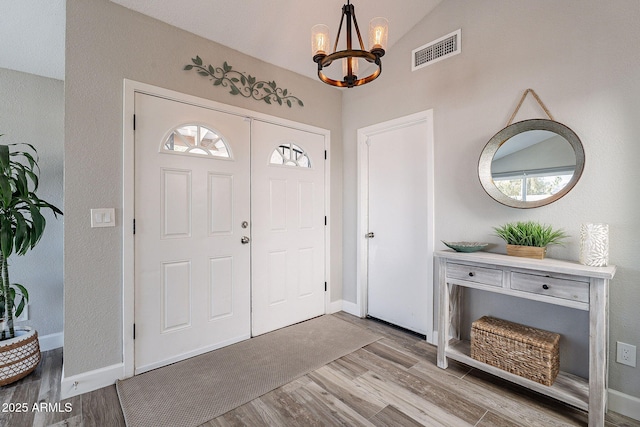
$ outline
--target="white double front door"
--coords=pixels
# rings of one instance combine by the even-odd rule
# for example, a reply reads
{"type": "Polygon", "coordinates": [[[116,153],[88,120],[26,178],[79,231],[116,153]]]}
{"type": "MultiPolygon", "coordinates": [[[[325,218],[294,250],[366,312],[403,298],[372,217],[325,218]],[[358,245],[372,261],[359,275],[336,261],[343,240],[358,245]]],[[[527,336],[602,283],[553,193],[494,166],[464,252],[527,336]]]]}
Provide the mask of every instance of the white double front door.
{"type": "Polygon", "coordinates": [[[241,116],[136,92],[135,176],[135,372],[140,373],[316,316],[324,313],[325,267],[324,224],[324,136],[259,121],[252,121],[241,116]]]}

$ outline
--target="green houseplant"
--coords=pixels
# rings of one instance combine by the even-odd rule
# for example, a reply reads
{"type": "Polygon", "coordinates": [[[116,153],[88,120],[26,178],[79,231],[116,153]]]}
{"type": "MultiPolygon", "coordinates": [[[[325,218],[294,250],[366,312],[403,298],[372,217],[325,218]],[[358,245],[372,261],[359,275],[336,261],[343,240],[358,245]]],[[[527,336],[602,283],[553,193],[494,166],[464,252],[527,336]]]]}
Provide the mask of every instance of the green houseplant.
{"type": "Polygon", "coordinates": [[[540,259],[544,258],[546,251],[546,247],[555,244],[562,244],[564,239],[569,236],[561,229],[555,229],[551,226],[533,221],[528,221],[524,222],[516,222],[508,223],[498,227],[494,227],[495,234],[507,243],[507,255],[530,257],[540,259]]]}
{"type": "Polygon", "coordinates": [[[47,223],[42,212],[48,209],[57,217],[62,214],[61,210],[36,196],[39,183],[39,168],[36,148],[29,144],[0,145],[0,313],[2,321],[2,329],[0,337],[0,385],[5,385],[18,379],[32,371],[40,360],[39,347],[37,341],[37,333],[29,328],[23,328],[23,336],[18,335],[14,326],[14,306],[16,315],[20,315],[29,298],[28,291],[23,285],[9,282],[9,257],[14,254],[23,256],[40,241],[47,223]],[[21,351],[20,364],[15,361],[15,355],[9,352],[21,351]],[[20,349],[21,343],[30,347],[28,350],[20,349]]]}

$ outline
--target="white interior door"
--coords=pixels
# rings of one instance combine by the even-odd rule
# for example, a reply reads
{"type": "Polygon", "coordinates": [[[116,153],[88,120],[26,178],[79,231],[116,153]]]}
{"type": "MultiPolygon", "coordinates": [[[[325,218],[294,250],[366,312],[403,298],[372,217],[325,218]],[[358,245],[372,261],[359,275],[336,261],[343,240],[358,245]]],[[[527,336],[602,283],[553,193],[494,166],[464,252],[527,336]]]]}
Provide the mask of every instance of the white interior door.
{"type": "Polygon", "coordinates": [[[249,228],[243,228],[243,221],[250,221],[250,123],[241,117],[153,96],[136,93],[135,98],[136,124],[135,145],[135,372],[139,373],[245,339],[250,337],[250,246],[241,242],[243,236],[249,236],[249,228]]]}
{"type": "Polygon", "coordinates": [[[252,252],[252,334],[257,335],[324,314],[325,276],[325,244],[324,235],[325,222],[324,197],[325,193],[324,172],[325,153],[324,136],[255,120],[252,125],[252,229],[253,233],[252,252]]]}
{"type": "Polygon", "coordinates": [[[368,227],[365,235],[368,255],[367,264],[367,315],[374,317],[425,335],[430,334],[433,312],[432,303],[432,238],[430,229],[431,203],[429,167],[430,157],[428,132],[430,124],[423,119],[406,124],[390,123],[387,129],[383,128],[367,136],[365,161],[368,172],[368,227]]]}

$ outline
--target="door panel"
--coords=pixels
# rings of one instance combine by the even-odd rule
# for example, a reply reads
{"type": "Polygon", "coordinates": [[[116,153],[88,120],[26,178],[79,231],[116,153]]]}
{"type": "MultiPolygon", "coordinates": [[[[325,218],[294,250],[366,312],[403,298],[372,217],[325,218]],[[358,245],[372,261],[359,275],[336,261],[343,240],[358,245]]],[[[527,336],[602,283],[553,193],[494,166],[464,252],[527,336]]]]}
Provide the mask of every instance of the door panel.
{"type": "Polygon", "coordinates": [[[419,122],[408,126],[398,127],[371,135],[368,140],[368,206],[369,232],[374,233],[374,237],[368,239],[368,315],[426,335],[428,322],[428,317],[432,316],[432,309],[427,306],[430,278],[429,262],[430,264],[428,221],[429,197],[427,183],[427,126],[425,122],[419,122]]]}
{"type": "Polygon", "coordinates": [[[241,227],[242,221],[250,221],[250,125],[244,118],[204,108],[142,94],[136,94],[135,169],[135,212],[136,224],[135,247],[135,372],[139,373],[214,349],[250,337],[250,247],[241,243],[241,237],[250,231],[241,227]],[[180,125],[183,130],[172,133],[180,125]],[[204,127],[215,131],[205,133],[204,127]]]}
{"type": "Polygon", "coordinates": [[[324,314],[325,277],[324,270],[325,245],[324,238],[324,136],[258,121],[254,121],[252,127],[252,229],[253,233],[252,262],[252,334],[257,335],[324,314]]]}

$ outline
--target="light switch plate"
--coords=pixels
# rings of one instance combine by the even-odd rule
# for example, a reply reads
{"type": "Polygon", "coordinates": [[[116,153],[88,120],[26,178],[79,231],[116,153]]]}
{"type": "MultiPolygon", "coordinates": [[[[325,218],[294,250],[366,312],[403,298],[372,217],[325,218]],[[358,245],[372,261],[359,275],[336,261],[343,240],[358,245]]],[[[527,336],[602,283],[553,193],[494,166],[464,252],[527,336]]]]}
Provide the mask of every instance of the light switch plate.
{"type": "Polygon", "coordinates": [[[101,208],[99,209],[91,209],[91,228],[110,227],[115,227],[115,208],[101,208]]]}

